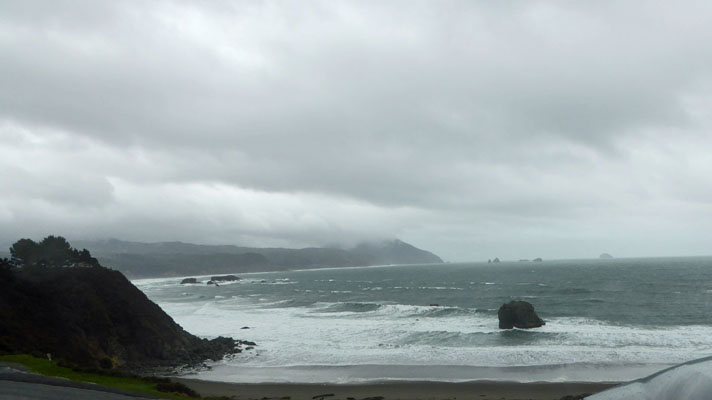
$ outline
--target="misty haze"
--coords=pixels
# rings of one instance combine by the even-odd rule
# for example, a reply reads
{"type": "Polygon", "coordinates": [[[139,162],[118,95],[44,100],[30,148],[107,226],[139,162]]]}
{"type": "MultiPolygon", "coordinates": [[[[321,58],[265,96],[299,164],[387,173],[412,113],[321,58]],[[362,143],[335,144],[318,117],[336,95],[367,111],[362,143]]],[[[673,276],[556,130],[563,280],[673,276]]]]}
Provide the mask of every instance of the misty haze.
{"type": "Polygon", "coordinates": [[[193,396],[239,398],[352,399],[687,399],[712,397],[712,333],[712,45],[712,4],[694,1],[656,3],[609,1],[590,2],[340,1],[8,1],[0,2],[0,334],[0,398],[106,398],[193,396]]]}

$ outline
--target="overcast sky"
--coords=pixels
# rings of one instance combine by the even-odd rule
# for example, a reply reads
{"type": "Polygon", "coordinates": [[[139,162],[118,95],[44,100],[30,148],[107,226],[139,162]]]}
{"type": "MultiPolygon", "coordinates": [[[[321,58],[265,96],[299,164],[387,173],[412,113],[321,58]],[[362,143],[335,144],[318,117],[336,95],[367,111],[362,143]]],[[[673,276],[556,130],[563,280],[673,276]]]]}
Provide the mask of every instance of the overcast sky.
{"type": "Polygon", "coordinates": [[[300,247],[396,237],[451,260],[594,257],[605,251],[617,256],[712,255],[712,2],[556,1],[352,1],[239,2],[235,1],[0,1],[0,244],[23,237],[38,239],[53,233],[76,239],[110,238],[143,241],[181,240],[197,243],[300,247]]]}

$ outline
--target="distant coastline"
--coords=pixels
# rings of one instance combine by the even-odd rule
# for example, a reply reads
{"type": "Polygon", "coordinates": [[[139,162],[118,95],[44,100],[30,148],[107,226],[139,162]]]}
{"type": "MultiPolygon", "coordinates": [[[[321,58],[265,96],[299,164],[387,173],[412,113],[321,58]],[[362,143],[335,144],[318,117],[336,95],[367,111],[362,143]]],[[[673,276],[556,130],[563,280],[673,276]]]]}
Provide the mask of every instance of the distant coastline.
{"type": "Polygon", "coordinates": [[[165,242],[151,243],[131,242],[113,239],[100,241],[73,241],[79,247],[88,249],[103,265],[120,271],[131,279],[159,277],[171,277],[230,273],[269,272],[294,270],[394,265],[429,264],[440,264],[444,261],[433,253],[396,239],[361,243],[351,248],[315,247],[298,249],[276,248],[260,248],[225,245],[202,245],[179,242],[165,242]]]}

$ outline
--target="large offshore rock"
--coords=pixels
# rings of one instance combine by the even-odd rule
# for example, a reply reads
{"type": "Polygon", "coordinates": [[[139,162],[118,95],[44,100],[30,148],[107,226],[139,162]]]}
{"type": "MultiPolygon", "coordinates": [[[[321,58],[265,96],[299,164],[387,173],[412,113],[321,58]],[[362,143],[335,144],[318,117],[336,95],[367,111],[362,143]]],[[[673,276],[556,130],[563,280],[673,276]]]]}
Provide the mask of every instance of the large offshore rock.
{"type": "Polygon", "coordinates": [[[503,305],[498,309],[499,327],[501,329],[510,329],[514,328],[527,329],[540,327],[546,324],[536,313],[532,304],[525,301],[512,301],[503,305]]]}

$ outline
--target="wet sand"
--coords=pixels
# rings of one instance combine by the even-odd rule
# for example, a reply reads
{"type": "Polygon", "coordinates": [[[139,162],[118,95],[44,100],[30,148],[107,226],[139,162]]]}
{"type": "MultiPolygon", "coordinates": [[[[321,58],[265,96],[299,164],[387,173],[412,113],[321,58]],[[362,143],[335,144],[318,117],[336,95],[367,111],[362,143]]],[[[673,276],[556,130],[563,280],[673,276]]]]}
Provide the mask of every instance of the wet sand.
{"type": "Polygon", "coordinates": [[[408,399],[427,400],[431,399],[486,400],[494,399],[499,400],[529,399],[536,400],[558,400],[567,395],[593,394],[617,385],[617,383],[591,383],[579,382],[557,383],[526,383],[491,381],[478,381],[457,383],[441,382],[408,381],[354,384],[300,384],[278,383],[252,384],[217,382],[183,378],[171,378],[185,384],[204,396],[225,396],[241,400],[258,399],[273,399],[310,400],[320,395],[328,395],[323,400],[365,399],[371,397],[382,397],[387,400],[394,399],[408,399]]]}

